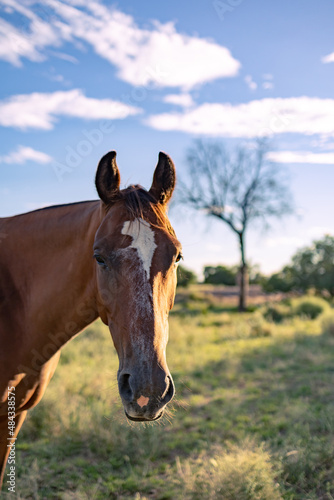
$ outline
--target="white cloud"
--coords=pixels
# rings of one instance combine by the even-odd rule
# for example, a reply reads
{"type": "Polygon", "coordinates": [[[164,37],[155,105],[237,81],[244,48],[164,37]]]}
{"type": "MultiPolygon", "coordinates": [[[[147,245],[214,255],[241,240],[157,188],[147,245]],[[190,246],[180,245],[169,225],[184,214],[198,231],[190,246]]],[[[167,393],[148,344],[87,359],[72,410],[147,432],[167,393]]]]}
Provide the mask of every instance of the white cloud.
{"type": "Polygon", "coordinates": [[[333,227],[317,226],[313,226],[309,228],[308,232],[309,236],[316,239],[321,238],[325,235],[328,234],[334,234],[334,224],[333,227]]]}
{"type": "Polygon", "coordinates": [[[246,83],[250,90],[256,90],[257,88],[257,83],[252,79],[251,75],[247,75],[244,79],[246,83]]]}
{"type": "Polygon", "coordinates": [[[177,105],[183,107],[190,107],[194,105],[194,102],[190,94],[186,93],[181,93],[183,94],[172,94],[166,95],[163,99],[164,102],[177,105]]]}
{"type": "Polygon", "coordinates": [[[325,56],[324,55],[321,59],[321,62],[325,64],[334,62],[334,52],[329,54],[325,56]]]}
{"type": "Polygon", "coordinates": [[[327,234],[334,234],[334,227],[332,228],[317,226],[311,226],[304,235],[300,237],[296,236],[286,236],[267,238],[265,240],[265,246],[268,248],[275,248],[284,247],[294,249],[302,248],[302,247],[310,245],[310,239],[315,240],[323,238],[327,234]]]}
{"type": "Polygon", "coordinates": [[[35,150],[30,147],[20,145],[16,150],[4,156],[0,156],[0,163],[13,164],[22,164],[28,161],[32,161],[41,164],[45,164],[49,163],[53,160],[52,157],[47,154],[40,151],[35,150]]]}
{"type": "Polygon", "coordinates": [[[277,238],[268,238],[265,242],[266,246],[268,247],[289,246],[293,247],[297,247],[301,246],[305,244],[305,242],[302,238],[294,237],[279,237],[277,238]]]}
{"type": "Polygon", "coordinates": [[[84,119],[123,119],[130,115],[135,115],[142,110],[111,99],[98,99],[86,97],[80,89],[74,89],[70,91],[60,91],[52,93],[36,93],[13,96],[6,100],[0,101],[0,125],[7,127],[14,127],[24,129],[30,128],[41,129],[52,129],[58,115],[77,117],[84,119]]]}
{"type": "Polygon", "coordinates": [[[179,87],[186,89],[220,78],[236,76],[241,64],[233,57],[228,49],[210,40],[178,33],[173,23],[161,24],[155,21],[150,29],[140,29],[132,17],[121,12],[115,8],[108,7],[94,0],[87,2],[80,0],[71,1],[66,4],[57,0],[48,0],[42,4],[48,10],[47,19],[43,20],[22,4],[34,6],[39,3],[33,0],[24,0],[19,3],[17,0],[1,0],[5,4],[9,5],[29,20],[29,31],[18,29],[5,21],[0,29],[0,57],[16,65],[21,64],[21,58],[25,57],[33,61],[41,61],[45,56],[45,46],[60,46],[64,41],[73,43],[84,42],[92,46],[96,53],[117,67],[119,78],[133,85],[148,85],[153,84],[159,87],[179,87]]]}
{"type": "Polygon", "coordinates": [[[52,51],[52,54],[58,58],[71,63],[74,64],[79,64],[79,60],[75,57],[69,54],[64,53],[56,51],[52,51]]]}
{"type": "Polygon", "coordinates": [[[35,62],[39,62],[45,59],[42,49],[50,45],[57,46],[61,43],[58,35],[58,31],[55,27],[39,18],[34,12],[15,0],[2,0],[1,3],[14,9],[22,16],[24,16],[26,23],[29,23],[29,32],[24,30],[25,23],[16,27],[3,19],[0,19],[0,58],[5,60],[16,66],[21,66],[21,58],[24,57],[35,62]]]}
{"type": "Polygon", "coordinates": [[[334,165],[334,152],[322,153],[315,153],[307,151],[277,151],[268,153],[268,159],[275,162],[280,163],[288,163],[315,164],[330,165],[334,165]]]}
{"type": "Polygon", "coordinates": [[[322,136],[334,136],[334,99],[327,99],[313,98],[304,96],[291,98],[268,98],[260,100],[255,100],[245,103],[233,105],[229,103],[205,103],[189,110],[153,115],[147,118],[146,124],[156,129],[163,130],[176,130],[194,134],[202,134],[211,136],[242,137],[248,138],[285,133],[296,133],[308,135],[318,134],[322,136]]]}

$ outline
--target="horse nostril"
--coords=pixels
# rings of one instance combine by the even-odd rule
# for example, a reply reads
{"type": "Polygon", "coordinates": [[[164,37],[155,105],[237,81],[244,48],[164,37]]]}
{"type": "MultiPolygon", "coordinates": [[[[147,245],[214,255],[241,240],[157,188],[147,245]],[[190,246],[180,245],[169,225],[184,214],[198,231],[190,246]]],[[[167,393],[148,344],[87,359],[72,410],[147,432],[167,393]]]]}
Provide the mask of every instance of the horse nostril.
{"type": "Polygon", "coordinates": [[[163,404],[167,404],[170,400],[171,401],[174,396],[175,392],[175,389],[173,381],[171,377],[169,376],[168,375],[166,383],[168,384],[168,388],[166,392],[161,401],[163,404]]]}
{"type": "Polygon", "coordinates": [[[131,402],[133,398],[133,392],[131,388],[130,381],[130,374],[124,373],[119,378],[118,382],[119,388],[119,392],[122,398],[128,402],[131,402]]]}

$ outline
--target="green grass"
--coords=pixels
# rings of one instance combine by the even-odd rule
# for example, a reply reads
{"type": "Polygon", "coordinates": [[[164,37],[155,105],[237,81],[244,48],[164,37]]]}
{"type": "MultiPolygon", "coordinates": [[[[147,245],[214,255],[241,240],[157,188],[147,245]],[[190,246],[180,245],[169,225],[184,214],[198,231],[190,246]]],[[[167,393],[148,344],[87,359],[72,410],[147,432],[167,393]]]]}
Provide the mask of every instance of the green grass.
{"type": "Polygon", "coordinates": [[[334,316],[330,310],[315,319],[304,316],[287,317],[277,324],[263,317],[264,307],[240,316],[234,309],[202,296],[197,290],[179,295],[170,320],[170,338],[167,353],[169,367],[174,377],[177,393],[165,417],[155,424],[136,424],[126,421],[118,394],[116,376],[118,362],[108,330],[98,321],[64,348],[59,366],[42,401],[28,416],[17,442],[17,498],[24,499],[153,499],[296,500],[332,500],[334,496],[334,316]]]}

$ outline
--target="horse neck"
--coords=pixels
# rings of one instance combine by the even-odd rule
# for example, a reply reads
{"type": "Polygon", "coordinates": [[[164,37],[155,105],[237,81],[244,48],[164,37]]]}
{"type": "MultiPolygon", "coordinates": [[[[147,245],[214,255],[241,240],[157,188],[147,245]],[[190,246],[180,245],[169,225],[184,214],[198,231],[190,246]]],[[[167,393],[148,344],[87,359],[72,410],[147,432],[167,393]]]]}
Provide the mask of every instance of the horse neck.
{"type": "Polygon", "coordinates": [[[94,237],[101,220],[100,203],[96,201],[50,208],[25,214],[8,219],[8,237],[6,241],[5,261],[10,272],[10,280],[20,296],[23,311],[21,329],[28,330],[30,346],[45,342],[45,335],[59,335],[59,347],[91,322],[98,316],[96,304],[96,282],[94,262],[92,257],[94,237]]]}

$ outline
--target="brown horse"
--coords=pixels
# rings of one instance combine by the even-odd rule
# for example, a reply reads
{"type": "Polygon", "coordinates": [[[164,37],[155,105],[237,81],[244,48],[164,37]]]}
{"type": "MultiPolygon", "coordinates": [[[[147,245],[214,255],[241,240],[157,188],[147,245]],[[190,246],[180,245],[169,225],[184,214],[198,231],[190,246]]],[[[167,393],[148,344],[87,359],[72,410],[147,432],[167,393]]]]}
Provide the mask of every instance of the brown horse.
{"type": "Polygon", "coordinates": [[[174,396],[174,384],[167,365],[165,352],[168,339],[168,314],[174,303],[177,263],[181,257],[181,248],[167,217],[166,208],[175,187],[175,170],[172,159],[160,152],[150,191],[135,185],[120,191],[120,178],[115,152],[110,152],[100,160],[96,175],[96,186],[101,201],[90,201],[47,208],[17,216],[0,220],[0,234],[5,235],[0,244],[0,469],[2,481],[8,456],[28,410],[40,401],[57,365],[62,346],[84,328],[98,317],[108,326],[119,358],[118,383],[119,391],[127,418],[136,421],[151,421],[160,418],[166,405],[174,396]]]}

